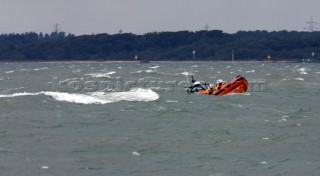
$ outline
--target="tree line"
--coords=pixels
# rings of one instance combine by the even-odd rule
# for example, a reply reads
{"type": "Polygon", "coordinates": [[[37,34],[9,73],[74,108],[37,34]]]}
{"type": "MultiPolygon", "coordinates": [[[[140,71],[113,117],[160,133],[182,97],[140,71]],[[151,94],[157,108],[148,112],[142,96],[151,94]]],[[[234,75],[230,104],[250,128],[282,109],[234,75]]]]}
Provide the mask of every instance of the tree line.
{"type": "Polygon", "coordinates": [[[268,55],[272,61],[286,60],[290,60],[294,61],[302,59],[312,59],[317,60],[320,49],[320,32],[274,31],[275,32],[261,31],[242,31],[232,34],[225,33],[219,30],[202,31],[154,32],[138,35],[130,33],[113,34],[98,34],[77,36],[63,32],[55,32],[47,34],[31,32],[20,34],[4,34],[0,35],[0,61],[44,61],[61,60],[65,61],[78,60],[93,60],[97,61],[122,60],[134,60],[135,56],[140,60],[170,60],[174,61],[197,60],[208,60],[212,61],[227,60],[231,60],[233,50],[234,60],[268,60],[268,55]]]}

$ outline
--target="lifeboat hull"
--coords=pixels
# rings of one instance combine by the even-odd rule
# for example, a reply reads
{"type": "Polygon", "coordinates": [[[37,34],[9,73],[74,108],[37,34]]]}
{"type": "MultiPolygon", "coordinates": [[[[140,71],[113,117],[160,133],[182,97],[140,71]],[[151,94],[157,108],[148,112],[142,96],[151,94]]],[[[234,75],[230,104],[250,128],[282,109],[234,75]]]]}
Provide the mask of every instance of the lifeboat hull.
{"type": "MultiPolygon", "coordinates": [[[[240,76],[238,76],[229,82],[221,86],[221,88],[213,92],[211,95],[221,96],[232,93],[242,93],[247,91],[248,89],[248,84],[247,80],[243,77],[239,75],[240,76]]],[[[204,91],[197,92],[197,94],[209,94],[209,92],[208,90],[204,90],[204,91]]]]}

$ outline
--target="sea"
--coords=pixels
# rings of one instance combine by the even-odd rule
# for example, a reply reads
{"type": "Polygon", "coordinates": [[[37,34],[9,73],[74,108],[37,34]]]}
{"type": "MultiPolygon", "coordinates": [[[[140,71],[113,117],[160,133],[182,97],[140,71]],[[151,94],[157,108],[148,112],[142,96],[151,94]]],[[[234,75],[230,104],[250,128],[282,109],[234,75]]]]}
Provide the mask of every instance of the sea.
{"type": "Polygon", "coordinates": [[[9,63],[1,62],[0,67],[0,176],[242,176],[320,176],[320,64],[308,63],[231,62],[199,62],[103,63],[81,63],[77,62],[59,63],[16,62],[9,63]],[[188,94],[186,89],[190,84],[192,74],[197,81],[215,84],[217,80],[230,81],[238,75],[245,77],[250,84],[247,93],[220,96],[188,94]]]}

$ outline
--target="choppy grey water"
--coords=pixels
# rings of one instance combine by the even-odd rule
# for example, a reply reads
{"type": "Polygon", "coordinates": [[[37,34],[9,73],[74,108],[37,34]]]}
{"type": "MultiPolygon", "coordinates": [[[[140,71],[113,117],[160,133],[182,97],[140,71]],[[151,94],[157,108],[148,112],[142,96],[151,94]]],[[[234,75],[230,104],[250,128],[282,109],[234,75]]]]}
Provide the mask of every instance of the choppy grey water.
{"type": "Polygon", "coordinates": [[[320,64],[288,63],[209,63],[187,63],[115,64],[15,63],[1,63],[0,68],[0,174],[5,176],[64,175],[68,176],[119,175],[146,176],[163,175],[217,176],[232,175],[320,175],[320,121],[319,116],[320,64]],[[184,88],[187,74],[194,74],[197,79],[214,83],[218,79],[228,81],[238,75],[243,75],[250,83],[249,93],[219,97],[203,95],[187,95],[184,88]]]}

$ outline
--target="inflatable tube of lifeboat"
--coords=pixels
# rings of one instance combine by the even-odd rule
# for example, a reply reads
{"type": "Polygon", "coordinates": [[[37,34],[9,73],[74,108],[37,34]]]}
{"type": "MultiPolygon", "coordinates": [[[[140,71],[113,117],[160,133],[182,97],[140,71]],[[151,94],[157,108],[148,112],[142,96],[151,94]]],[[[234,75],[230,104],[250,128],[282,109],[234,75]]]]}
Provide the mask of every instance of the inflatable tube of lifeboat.
{"type": "MultiPolygon", "coordinates": [[[[224,84],[218,89],[214,91],[213,92],[211,95],[221,96],[232,93],[242,93],[247,91],[248,87],[248,83],[246,79],[240,75],[238,76],[229,82],[225,84],[224,84]]],[[[198,94],[210,94],[208,89],[203,91],[200,91],[196,93],[198,94]]]]}

